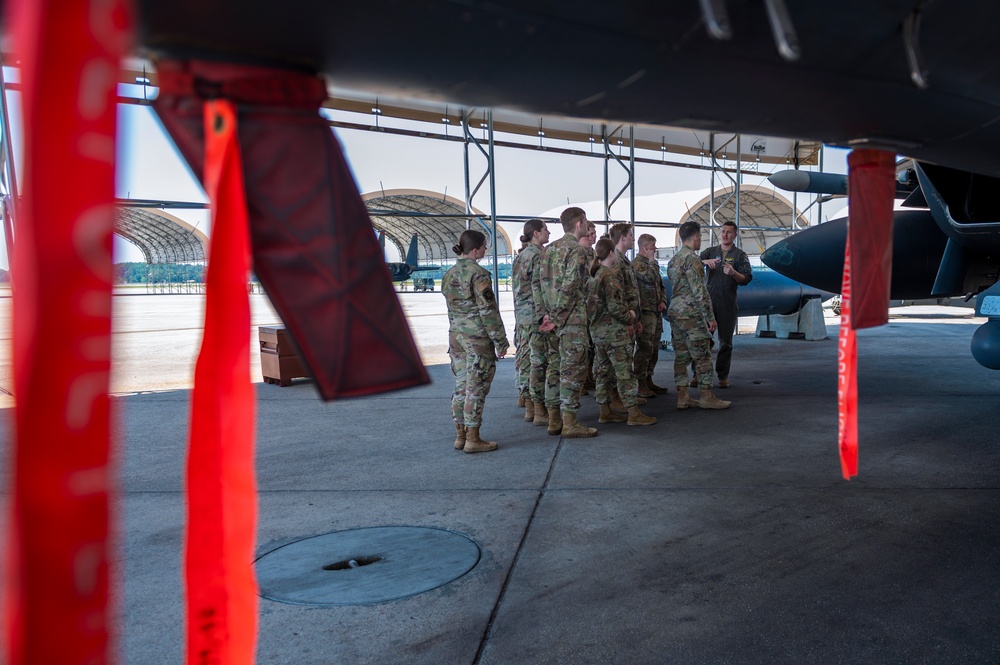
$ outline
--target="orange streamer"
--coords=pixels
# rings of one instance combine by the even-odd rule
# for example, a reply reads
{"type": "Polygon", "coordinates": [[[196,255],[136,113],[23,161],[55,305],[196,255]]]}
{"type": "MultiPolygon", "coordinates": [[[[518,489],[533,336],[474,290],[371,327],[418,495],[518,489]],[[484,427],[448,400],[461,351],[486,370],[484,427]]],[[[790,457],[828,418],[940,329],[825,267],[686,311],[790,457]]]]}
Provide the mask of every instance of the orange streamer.
{"type": "Polygon", "coordinates": [[[227,101],[205,102],[205,186],[213,205],[210,253],[206,281],[206,310],[204,336],[195,371],[187,475],[188,520],[186,537],[187,663],[234,665],[253,662],[256,642],[257,587],[252,567],[256,522],[256,493],[254,473],[255,401],[249,374],[250,316],[247,286],[250,267],[249,231],[240,153],[237,139],[235,106],[227,101]]]}
{"type": "Polygon", "coordinates": [[[851,324],[852,291],[850,242],[846,244],[841,299],[841,320],[838,342],[838,434],[839,452],[843,476],[847,481],[858,474],[857,382],[857,362],[856,333],[851,324]]]}

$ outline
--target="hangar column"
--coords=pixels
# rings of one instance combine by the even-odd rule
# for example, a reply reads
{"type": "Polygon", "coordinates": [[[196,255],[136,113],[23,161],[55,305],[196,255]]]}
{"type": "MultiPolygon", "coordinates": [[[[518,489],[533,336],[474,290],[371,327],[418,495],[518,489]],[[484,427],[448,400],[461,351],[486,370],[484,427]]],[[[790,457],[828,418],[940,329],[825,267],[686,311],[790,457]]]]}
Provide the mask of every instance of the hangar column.
{"type": "Polygon", "coordinates": [[[462,122],[465,139],[464,146],[465,183],[466,198],[465,203],[467,218],[465,228],[469,229],[469,220],[474,218],[490,236],[493,250],[493,285],[495,294],[499,292],[498,284],[497,223],[495,182],[494,169],[495,164],[494,155],[494,135],[492,115],[492,110],[488,110],[484,119],[480,126],[487,130],[487,146],[485,150],[480,142],[471,133],[470,122],[475,109],[467,111],[463,110],[462,115],[462,122]],[[473,199],[488,177],[489,181],[490,205],[491,224],[487,225],[483,220],[473,214],[473,199]],[[486,160],[486,169],[474,188],[471,188],[469,155],[469,146],[471,142],[477,148],[486,160]]]}
{"type": "Polygon", "coordinates": [[[3,74],[3,64],[0,60],[0,112],[3,116],[0,120],[0,152],[2,152],[2,163],[0,174],[0,196],[2,196],[2,209],[0,213],[2,217],[8,263],[9,268],[13,254],[13,220],[16,216],[15,211],[17,204],[18,191],[16,178],[13,146],[11,142],[11,135],[7,102],[6,97],[6,84],[3,74]]]}

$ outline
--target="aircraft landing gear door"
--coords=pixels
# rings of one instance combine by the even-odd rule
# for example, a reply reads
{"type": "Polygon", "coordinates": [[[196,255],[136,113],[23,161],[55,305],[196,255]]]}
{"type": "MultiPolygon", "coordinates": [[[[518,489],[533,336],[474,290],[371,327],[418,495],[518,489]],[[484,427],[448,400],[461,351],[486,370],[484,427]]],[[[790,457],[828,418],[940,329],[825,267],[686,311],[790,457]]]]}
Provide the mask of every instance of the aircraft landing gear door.
{"type": "Polygon", "coordinates": [[[977,329],[972,338],[971,349],[973,356],[981,365],[990,369],[1000,369],[1000,281],[988,289],[979,294],[976,301],[976,315],[985,316],[990,319],[977,329]]]}

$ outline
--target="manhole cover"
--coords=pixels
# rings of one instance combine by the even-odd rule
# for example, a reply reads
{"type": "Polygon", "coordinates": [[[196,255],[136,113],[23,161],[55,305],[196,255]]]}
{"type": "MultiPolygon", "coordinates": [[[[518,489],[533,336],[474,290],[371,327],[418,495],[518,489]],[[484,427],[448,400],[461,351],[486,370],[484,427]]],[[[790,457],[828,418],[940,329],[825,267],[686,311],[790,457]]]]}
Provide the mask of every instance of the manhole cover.
{"type": "Polygon", "coordinates": [[[265,598],[286,603],[325,606],[360,605],[376,603],[410,596],[442,586],[464,575],[478,563],[481,550],[476,542],[464,535],[441,529],[421,527],[374,527],[342,531],[305,538],[282,546],[260,557],[255,563],[260,595],[265,598]]]}

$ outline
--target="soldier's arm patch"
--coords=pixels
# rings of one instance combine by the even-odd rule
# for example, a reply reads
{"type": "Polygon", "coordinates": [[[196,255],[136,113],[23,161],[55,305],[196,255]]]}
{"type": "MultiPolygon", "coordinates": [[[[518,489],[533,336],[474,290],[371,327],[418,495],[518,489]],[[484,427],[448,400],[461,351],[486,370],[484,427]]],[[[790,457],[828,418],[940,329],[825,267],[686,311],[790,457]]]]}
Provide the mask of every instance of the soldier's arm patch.
{"type": "Polygon", "coordinates": [[[486,303],[491,303],[495,302],[495,297],[493,292],[491,283],[487,280],[477,280],[473,286],[486,303]]]}

